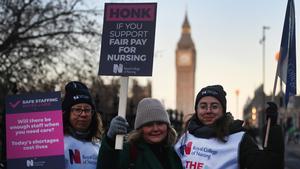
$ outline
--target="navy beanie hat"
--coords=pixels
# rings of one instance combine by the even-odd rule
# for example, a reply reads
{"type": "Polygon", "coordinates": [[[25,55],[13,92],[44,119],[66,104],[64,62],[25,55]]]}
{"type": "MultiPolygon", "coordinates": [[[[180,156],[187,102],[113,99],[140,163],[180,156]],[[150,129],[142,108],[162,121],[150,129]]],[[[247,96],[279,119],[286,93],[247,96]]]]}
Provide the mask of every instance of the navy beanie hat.
{"type": "Polygon", "coordinates": [[[212,86],[203,87],[197,95],[195,103],[195,110],[196,112],[197,108],[199,102],[202,97],[206,96],[210,96],[214,97],[218,100],[219,100],[223,108],[223,111],[225,114],[227,106],[226,93],[221,85],[210,85],[212,86]]]}
{"type": "Polygon", "coordinates": [[[76,81],[70,81],[65,87],[65,95],[62,104],[62,109],[64,112],[68,112],[73,105],[81,103],[86,103],[92,106],[92,109],[96,109],[95,108],[92,98],[88,89],[86,85],[80,82],[76,81]]]}

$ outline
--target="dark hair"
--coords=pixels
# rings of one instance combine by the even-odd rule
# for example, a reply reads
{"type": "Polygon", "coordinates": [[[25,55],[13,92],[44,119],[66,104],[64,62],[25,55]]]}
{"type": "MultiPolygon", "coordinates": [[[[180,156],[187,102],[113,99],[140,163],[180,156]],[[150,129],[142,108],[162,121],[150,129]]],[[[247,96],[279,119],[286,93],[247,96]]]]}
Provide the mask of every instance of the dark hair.
{"type": "MultiPolygon", "coordinates": [[[[229,130],[230,126],[233,122],[233,118],[231,114],[231,113],[228,112],[226,113],[218,119],[217,118],[216,122],[212,125],[209,126],[214,130],[215,136],[217,139],[223,142],[227,142],[227,138],[229,134],[229,130]]],[[[196,119],[200,126],[204,126],[204,125],[199,119],[197,116],[196,112],[195,114],[192,115],[187,121],[184,128],[184,131],[181,136],[186,135],[184,136],[188,136],[186,134],[188,130],[188,127],[191,121],[196,119]]],[[[183,141],[184,143],[186,140],[186,138],[184,138],[183,141]]]]}
{"type": "MultiPolygon", "coordinates": [[[[101,139],[102,133],[103,135],[102,122],[101,118],[100,113],[99,113],[94,110],[93,110],[94,112],[91,119],[91,123],[88,130],[89,130],[89,133],[85,139],[85,140],[90,141],[94,141],[98,139],[101,139]]],[[[63,127],[65,136],[66,135],[70,135],[72,134],[71,129],[72,127],[69,120],[70,118],[70,111],[65,111],[67,112],[63,112],[63,122],[64,126],[63,127]]]]}
{"type": "Polygon", "coordinates": [[[216,121],[212,126],[215,131],[216,135],[216,138],[223,142],[227,142],[227,137],[229,134],[229,128],[231,121],[232,123],[232,118],[230,117],[226,114],[222,116],[218,119],[216,121]]]}

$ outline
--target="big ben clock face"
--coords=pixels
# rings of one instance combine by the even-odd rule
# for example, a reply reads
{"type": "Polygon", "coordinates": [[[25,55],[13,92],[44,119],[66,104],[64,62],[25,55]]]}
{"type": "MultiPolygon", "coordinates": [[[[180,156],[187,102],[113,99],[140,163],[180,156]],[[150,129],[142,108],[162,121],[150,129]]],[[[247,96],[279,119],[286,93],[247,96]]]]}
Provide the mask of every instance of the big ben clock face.
{"type": "Polygon", "coordinates": [[[179,58],[178,63],[180,66],[187,66],[191,64],[192,60],[191,61],[191,56],[188,54],[183,54],[179,55],[179,56],[178,60],[179,58]]]}

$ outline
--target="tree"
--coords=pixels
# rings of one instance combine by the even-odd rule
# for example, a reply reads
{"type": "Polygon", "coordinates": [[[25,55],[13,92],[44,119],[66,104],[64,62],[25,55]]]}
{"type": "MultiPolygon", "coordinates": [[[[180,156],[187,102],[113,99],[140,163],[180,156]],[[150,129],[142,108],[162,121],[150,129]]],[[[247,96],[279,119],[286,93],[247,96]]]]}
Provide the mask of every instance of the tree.
{"type": "Polygon", "coordinates": [[[97,110],[101,115],[104,127],[104,129],[107,129],[108,125],[111,120],[118,112],[119,96],[118,97],[120,85],[118,79],[112,79],[110,80],[110,84],[105,84],[103,79],[99,78],[96,78],[92,80],[92,84],[90,88],[91,93],[94,99],[96,108],[97,110]]]}
{"type": "MultiPolygon", "coordinates": [[[[103,121],[104,129],[107,129],[112,118],[117,115],[118,111],[119,102],[120,80],[119,78],[111,78],[109,84],[105,84],[103,79],[99,78],[95,78],[89,81],[92,82],[89,88],[94,99],[96,108],[98,112],[100,112],[103,121]]],[[[146,97],[151,97],[151,88],[152,84],[149,80],[146,86],[141,86],[136,79],[132,79],[129,84],[131,84],[129,87],[129,94],[127,100],[126,113],[126,117],[129,124],[131,128],[133,128],[135,117],[137,105],[140,100],[146,97]]]]}
{"type": "Polygon", "coordinates": [[[92,53],[99,48],[100,30],[97,18],[100,13],[99,10],[89,8],[84,4],[84,0],[10,0],[10,1],[0,1],[0,90],[1,95],[0,112],[3,107],[3,97],[9,93],[15,93],[19,90],[23,90],[27,91],[38,90],[41,84],[45,84],[52,79],[58,80],[57,85],[66,80],[66,77],[76,75],[78,79],[86,77],[96,67],[92,59],[90,59],[92,53]],[[79,57],[80,55],[85,57],[79,57]]]}

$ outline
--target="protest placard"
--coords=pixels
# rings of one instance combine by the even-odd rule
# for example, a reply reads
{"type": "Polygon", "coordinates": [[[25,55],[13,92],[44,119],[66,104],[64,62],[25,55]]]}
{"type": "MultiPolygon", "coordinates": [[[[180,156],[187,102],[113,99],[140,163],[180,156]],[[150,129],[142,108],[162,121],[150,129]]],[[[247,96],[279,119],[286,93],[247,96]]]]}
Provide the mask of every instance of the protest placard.
{"type": "Polygon", "coordinates": [[[99,72],[98,75],[129,76],[151,76],[152,74],[155,32],[156,20],[156,3],[105,3],[105,10],[102,37],[99,72]]]}
{"type": "MultiPolygon", "coordinates": [[[[120,97],[119,102],[118,115],[125,118],[127,100],[128,84],[128,80],[129,76],[151,76],[152,74],[155,35],[156,17],[156,13],[157,3],[106,3],[104,13],[103,27],[101,49],[98,75],[103,75],[122,76],[120,79],[120,97]]],[[[123,135],[117,135],[115,149],[122,149],[123,139],[123,135]]]]}
{"type": "Polygon", "coordinates": [[[62,116],[61,105],[60,92],[50,92],[46,93],[40,93],[16,95],[6,96],[6,136],[7,158],[7,169],[24,169],[33,168],[38,169],[60,169],[64,168],[64,154],[63,131],[62,116]]]}

